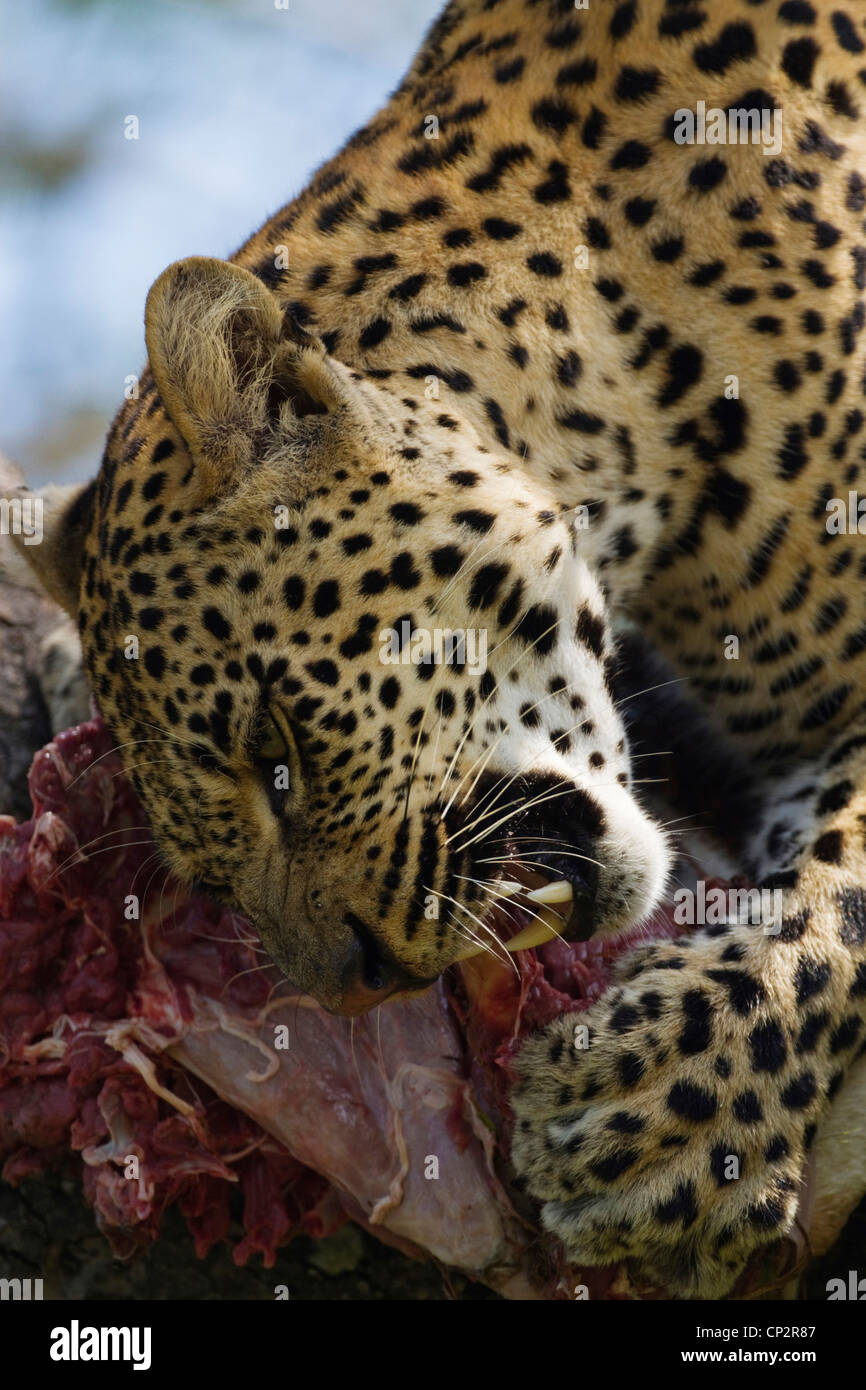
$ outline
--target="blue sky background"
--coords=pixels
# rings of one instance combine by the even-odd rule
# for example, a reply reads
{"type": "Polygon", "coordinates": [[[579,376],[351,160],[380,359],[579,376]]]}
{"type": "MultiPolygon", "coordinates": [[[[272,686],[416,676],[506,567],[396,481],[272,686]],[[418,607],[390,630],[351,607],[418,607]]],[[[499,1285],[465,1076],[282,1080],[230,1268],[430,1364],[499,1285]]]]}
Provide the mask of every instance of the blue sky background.
{"type": "Polygon", "coordinates": [[[166,263],[189,254],[228,255],[268,216],[302,188],[312,171],[376,110],[400,79],[443,0],[288,0],[288,10],[269,0],[23,0],[5,7],[0,99],[0,448],[21,465],[30,481],[83,478],[95,472],[107,423],[122,399],[124,377],[139,370],[145,356],[142,316],[147,289],[166,263]],[[140,139],[124,139],[124,119],[138,116],[140,139]]]}

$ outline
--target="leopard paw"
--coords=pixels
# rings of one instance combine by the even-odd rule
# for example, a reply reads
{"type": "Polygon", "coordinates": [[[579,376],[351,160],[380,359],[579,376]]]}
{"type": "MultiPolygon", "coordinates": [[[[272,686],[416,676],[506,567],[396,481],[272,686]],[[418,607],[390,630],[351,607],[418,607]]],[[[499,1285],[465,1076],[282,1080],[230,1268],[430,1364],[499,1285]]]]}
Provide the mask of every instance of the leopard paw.
{"type": "Polygon", "coordinates": [[[530,1193],[542,1203],[542,1224],[560,1238],[574,1264],[588,1266],[628,1262],[634,1278],[684,1297],[718,1298],[729,1290],[756,1249],[783,1236],[794,1220],[809,1130],[820,1106],[818,1082],[788,1028],[787,1000],[771,990],[766,956],[735,928],[645,948],[624,959],[609,993],[585,1013],[564,1015],[525,1043],[518,1057],[513,1160],[530,1193]]]}

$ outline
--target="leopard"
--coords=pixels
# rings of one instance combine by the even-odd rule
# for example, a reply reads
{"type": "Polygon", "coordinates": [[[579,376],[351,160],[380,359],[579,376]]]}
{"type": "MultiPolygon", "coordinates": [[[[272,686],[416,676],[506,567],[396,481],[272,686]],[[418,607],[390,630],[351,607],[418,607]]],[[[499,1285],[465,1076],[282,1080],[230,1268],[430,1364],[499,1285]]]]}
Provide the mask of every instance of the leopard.
{"type": "Polygon", "coordinates": [[[517,1182],[576,1267],[621,1264],[680,1299],[727,1297],[753,1257],[792,1229],[815,1132],[863,1044],[866,1006],[866,561],[857,494],[866,458],[866,14],[850,0],[450,0],[385,106],[230,258],[190,257],[164,270],[146,298],[147,364],[111,426],[97,477],[49,499],[43,541],[24,552],[44,587],[76,620],[90,686],[172,872],[242,909],[283,974],[334,1013],[351,1017],[427,988],[468,950],[488,945],[505,890],[567,884],[562,932],[615,940],[638,928],[668,891],[675,836],[650,812],[617,678],[623,631],[641,634],[699,710],[712,737],[660,721],[660,738],[677,741],[696,801],[719,808],[715,777],[735,768],[750,811],[726,817],[750,882],[782,896],[774,930],[728,921],[623,951],[610,988],[583,1015],[591,1045],[575,1048],[571,1014],[533,1032],[517,1051],[512,1158],[517,1182]],[[429,659],[434,633],[483,635],[484,661],[429,659]]]}

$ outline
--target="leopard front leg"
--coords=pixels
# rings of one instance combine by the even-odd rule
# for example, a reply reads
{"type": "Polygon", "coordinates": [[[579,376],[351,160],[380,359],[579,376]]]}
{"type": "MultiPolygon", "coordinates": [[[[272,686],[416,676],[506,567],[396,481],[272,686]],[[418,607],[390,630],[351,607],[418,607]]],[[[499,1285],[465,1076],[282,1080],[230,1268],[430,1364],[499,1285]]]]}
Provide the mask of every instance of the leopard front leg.
{"type": "Polygon", "coordinates": [[[542,1203],[542,1223],[559,1237],[577,1266],[628,1261],[635,1277],[683,1297],[718,1298],[731,1288],[755,1249],[779,1238],[794,1221],[806,1154],[824,1111],[862,1047],[866,1009],[866,734],[849,733],[828,750],[818,766],[794,780],[755,846],[757,861],[775,852],[777,869],[761,886],[782,890],[782,921],[709,927],[673,942],[644,948],[623,958],[614,987],[586,1014],[564,1016],[525,1044],[518,1058],[513,1159],[531,1194],[542,1203]],[[575,1047],[575,1024],[588,1025],[589,1047],[575,1047]]]}

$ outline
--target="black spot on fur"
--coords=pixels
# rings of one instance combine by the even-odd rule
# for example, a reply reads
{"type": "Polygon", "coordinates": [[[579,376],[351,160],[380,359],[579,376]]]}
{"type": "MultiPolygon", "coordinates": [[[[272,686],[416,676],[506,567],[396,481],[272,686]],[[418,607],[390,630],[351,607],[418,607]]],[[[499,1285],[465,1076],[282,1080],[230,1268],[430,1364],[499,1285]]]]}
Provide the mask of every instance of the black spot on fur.
{"type": "Polygon", "coordinates": [[[735,1097],[732,1106],[732,1110],[735,1116],[741,1123],[748,1124],[759,1123],[763,1118],[763,1111],[758,1097],[754,1091],[748,1090],[735,1097]]]}
{"type": "Polygon", "coordinates": [[[757,1072],[767,1072],[773,1074],[781,1069],[786,1060],[787,1052],[783,1029],[776,1020],[770,1019],[756,1026],[749,1035],[749,1042],[752,1054],[752,1069],[757,1072]]]}
{"type": "Polygon", "coordinates": [[[817,1088],[814,1075],[810,1072],[805,1072],[784,1088],[780,1095],[780,1101],[786,1108],[796,1110],[805,1109],[814,1097],[817,1088]]]}
{"type": "Polygon", "coordinates": [[[624,1087],[631,1088],[639,1082],[645,1073],[645,1062],[637,1052],[626,1052],[619,1060],[618,1069],[621,1082],[624,1087]]]}
{"type": "Polygon", "coordinates": [[[680,1224],[683,1230],[688,1229],[697,1218],[698,1214],[694,1185],[691,1181],[681,1181],[670,1198],[655,1207],[655,1217],[663,1225],[680,1224]]]}
{"type": "Polygon", "coordinates": [[[712,1018],[709,997],[700,990],[691,990],[684,995],[682,1003],[683,1012],[686,1020],[678,1039],[678,1048],[682,1054],[688,1056],[700,1054],[706,1050],[710,1043],[712,1035],[712,1018]]]}
{"type": "Polygon", "coordinates": [[[231,625],[222,613],[216,607],[207,607],[202,614],[202,620],[205,627],[214,637],[221,641],[227,640],[231,637],[232,631],[231,625]]]}
{"type": "Polygon", "coordinates": [[[731,1006],[739,1016],[746,1017],[765,998],[765,989],[759,981],[745,971],[733,970],[709,970],[707,977],[723,985],[727,990],[731,1006]]]}
{"type": "Polygon", "coordinates": [[[631,1148],[626,1148],[614,1154],[588,1164],[589,1171],[601,1182],[612,1182],[616,1180],[636,1162],[639,1156],[638,1150],[631,1148]]]}
{"type": "Polygon", "coordinates": [[[693,53],[694,62],[701,71],[710,74],[723,74],[735,63],[744,61],[754,56],[756,52],[756,44],[754,32],[751,25],[745,22],[735,22],[725,26],[715,40],[697,45],[693,53]]]}
{"type": "Polygon", "coordinates": [[[815,962],[807,957],[801,957],[795,975],[795,982],[797,993],[797,1003],[801,1004],[825,988],[832,974],[831,966],[826,962],[815,962]]]}

